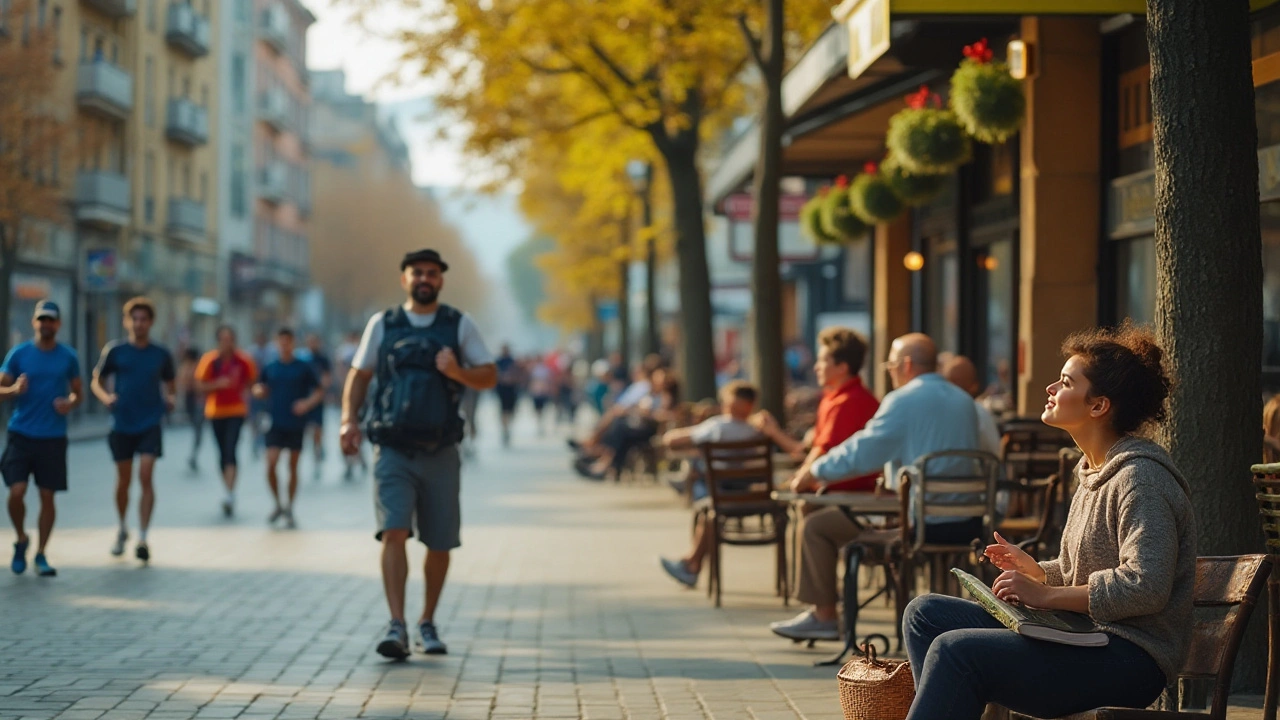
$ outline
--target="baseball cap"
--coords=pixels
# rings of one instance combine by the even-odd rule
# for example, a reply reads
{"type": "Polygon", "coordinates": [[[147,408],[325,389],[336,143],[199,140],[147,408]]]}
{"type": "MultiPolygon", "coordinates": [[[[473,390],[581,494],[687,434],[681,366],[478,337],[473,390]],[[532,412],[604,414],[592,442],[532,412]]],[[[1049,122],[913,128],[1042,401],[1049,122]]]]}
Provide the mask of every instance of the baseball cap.
{"type": "Polygon", "coordinates": [[[60,311],[58,305],[51,300],[45,299],[37,303],[34,314],[35,319],[47,318],[55,320],[60,320],[60,311]]]}
{"type": "Polygon", "coordinates": [[[433,249],[421,249],[407,253],[402,260],[400,268],[402,271],[410,265],[420,262],[428,262],[436,264],[440,267],[442,272],[448,270],[448,265],[443,260],[438,252],[433,249]]]}

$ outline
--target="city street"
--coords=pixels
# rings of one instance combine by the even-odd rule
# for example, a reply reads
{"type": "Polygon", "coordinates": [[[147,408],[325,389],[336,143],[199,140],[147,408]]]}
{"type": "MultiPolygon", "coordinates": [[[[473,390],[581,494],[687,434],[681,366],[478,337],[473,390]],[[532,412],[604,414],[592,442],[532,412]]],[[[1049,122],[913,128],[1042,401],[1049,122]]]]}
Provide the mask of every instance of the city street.
{"type": "MultiPolygon", "coordinates": [[[[270,509],[260,462],[245,462],[236,520],[222,519],[213,448],[205,445],[199,476],[187,472],[188,430],[170,430],[157,478],[158,498],[150,568],[132,559],[107,554],[114,535],[113,476],[105,440],[73,443],[71,491],[61,497],[59,523],[49,556],[60,577],[0,574],[0,718],[340,718],[367,717],[462,718],[841,718],[833,668],[812,668],[811,661],[834,646],[807,650],[772,637],[765,625],[796,613],[771,595],[772,549],[727,548],[724,610],[714,610],[703,591],[685,591],[661,573],[655,557],[684,551],[690,516],[667,487],[585,483],[572,475],[560,436],[538,439],[528,418],[518,427],[513,450],[497,445],[496,404],[482,408],[481,451],[464,473],[464,547],[456,555],[438,621],[451,654],[390,664],[372,651],[387,619],[378,576],[369,480],[343,483],[341,460],[332,453],[317,483],[309,455],[303,459],[296,531],[270,530],[264,522],[270,509]]],[[[410,619],[421,609],[421,546],[413,546],[410,619]]],[[[864,624],[864,629],[887,632],[887,625],[864,624]]],[[[336,442],[336,414],[327,429],[336,442]]]]}

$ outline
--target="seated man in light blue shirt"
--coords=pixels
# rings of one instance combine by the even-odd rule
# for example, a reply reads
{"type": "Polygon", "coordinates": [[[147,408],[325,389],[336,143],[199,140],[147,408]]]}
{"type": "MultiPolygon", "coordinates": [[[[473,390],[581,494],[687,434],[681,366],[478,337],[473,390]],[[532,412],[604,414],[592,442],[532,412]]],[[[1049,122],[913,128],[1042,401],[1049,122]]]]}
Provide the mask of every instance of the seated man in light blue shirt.
{"type": "MultiPolygon", "coordinates": [[[[814,492],[824,484],[886,468],[886,485],[896,490],[898,469],[930,453],[948,450],[991,450],[983,440],[975,402],[968,394],[937,373],[937,349],[929,337],[922,334],[908,334],[893,341],[886,366],[895,390],[886,395],[874,417],[860,430],[795,477],[791,487],[798,492],[814,492]]],[[[837,605],[837,564],[841,548],[865,534],[882,534],[886,531],[862,530],[839,508],[831,507],[809,514],[803,521],[800,581],[796,599],[814,606],[792,619],[770,625],[777,635],[796,640],[839,640],[837,605]]],[[[931,543],[967,543],[981,534],[981,521],[940,519],[926,526],[926,540],[931,543]]],[[[929,470],[948,470],[939,463],[929,470]]]]}

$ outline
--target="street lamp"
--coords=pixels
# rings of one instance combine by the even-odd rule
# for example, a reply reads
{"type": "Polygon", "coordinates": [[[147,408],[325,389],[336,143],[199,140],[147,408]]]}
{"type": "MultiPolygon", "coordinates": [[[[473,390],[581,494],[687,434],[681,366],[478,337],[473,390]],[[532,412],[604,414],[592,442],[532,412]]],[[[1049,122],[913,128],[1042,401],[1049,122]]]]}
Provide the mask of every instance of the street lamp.
{"type": "Polygon", "coordinates": [[[646,345],[645,350],[646,354],[654,354],[660,352],[656,307],[656,241],[652,228],[652,213],[651,192],[653,165],[645,160],[633,159],[626,164],[626,174],[642,204],[642,226],[648,234],[645,259],[646,267],[646,329],[645,333],[646,345]]]}

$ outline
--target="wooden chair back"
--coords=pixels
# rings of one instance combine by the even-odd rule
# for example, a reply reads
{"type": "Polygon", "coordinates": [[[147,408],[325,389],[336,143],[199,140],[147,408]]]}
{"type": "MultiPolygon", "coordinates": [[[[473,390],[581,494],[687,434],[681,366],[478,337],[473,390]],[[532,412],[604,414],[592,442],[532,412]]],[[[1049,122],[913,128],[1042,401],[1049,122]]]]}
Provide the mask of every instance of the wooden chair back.
{"type": "Polygon", "coordinates": [[[1068,447],[1074,447],[1074,441],[1065,431],[1045,425],[1038,417],[1022,417],[1001,422],[1001,462],[1005,469],[1007,479],[1013,481],[1038,479],[1046,477],[1059,468],[1059,450],[1068,447]]]}
{"type": "Polygon", "coordinates": [[[1272,570],[1272,560],[1265,554],[1253,554],[1238,556],[1213,556],[1197,558],[1194,603],[1196,608],[1211,608],[1222,611],[1219,616],[1207,619],[1197,618],[1193,629],[1191,649],[1178,677],[1188,679],[1207,679],[1215,682],[1210,717],[1217,718],[1225,717],[1236,655],[1249,618],[1272,570]]]}
{"type": "Polygon", "coordinates": [[[990,540],[995,516],[995,506],[1000,460],[988,452],[972,450],[951,450],[927,454],[903,471],[909,478],[907,492],[903,493],[904,517],[911,517],[909,529],[904,523],[904,543],[915,552],[925,545],[925,525],[932,519],[958,520],[980,518],[983,524],[984,540],[990,540]]]}
{"type": "Polygon", "coordinates": [[[705,464],[705,479],[713,507],[718,509],[739,505],[757,505],[772,503],[770,495],[773,490],[774,476],[772,442],[766,438],[756,440],[701,444],[699,448],[705,464]]]}
{"type": "Polygon", "coordinates": [[[1268,553],[1275,555],[1280,554],[1280,463],[1253,465],[1252,470],[1263,535],[1265,539],[1268,553]]]}

